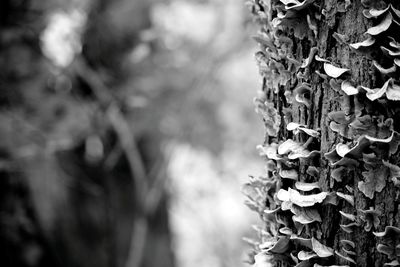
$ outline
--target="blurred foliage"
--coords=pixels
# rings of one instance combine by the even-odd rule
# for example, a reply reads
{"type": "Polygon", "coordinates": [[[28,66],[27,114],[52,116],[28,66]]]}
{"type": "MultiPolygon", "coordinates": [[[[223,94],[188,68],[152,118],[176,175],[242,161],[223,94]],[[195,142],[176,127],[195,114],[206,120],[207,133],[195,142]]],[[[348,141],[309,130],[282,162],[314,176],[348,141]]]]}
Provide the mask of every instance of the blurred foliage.
{"type": "MultiPolygon", "coordinates": [[[[9,266],[170,266],[174,265],[167,208],[171,196],[175,201],[189,201],[194,205],[202,200],[203,212],[214,201],[224,201],[232,207],[237,199],[232,199],[239,182],[237,177],[247,175],[248,167],[255,159],[253,149],[262,131],[248,134],[257,122],[250,107],[256,73],[252,68],[246,25],[246,10],[237,1],[194,1],[68,0],[8,0],[0,2],[0,88],[0,137],[3,141],[0,147],[3,189],[0,222],[6,224],[1,234],[0,246],[10,248],[1,252],[9,266]],[[170,167],[167,175],[166,162],[175,160],[171,166],[181,161],[178,156],[190,143],[189,156],[192,162],[201,166],[197,175],[189,175],[186,166],[180,171],[170,167]],[[219,197],[217,187],[212,191],[215,197],[206,198],[181,194],[182,186],[187,185],[186,191],[209,190],[210,177],[220,180],[219,186],[229,192],[219,197]],[[204,187],[171,181],[173,196],[167,195],[165,183],[168,175],[184,179],[200,179],[204,187]]],[[[212,215],[215,219],[205,224],[198,216],[189,220],[203,237],[196,244],[207,242],[208,237],[221,234],[221,242],[215,242],[204,252],[220,259],[208,263],[226,266],[226,257],[233,257],[229,264],[234,265],[240,250],[233,242],[244,234],[236,232],[235,237],[223,238],[234,232],[218,233],[218,229],[227,226],[221,215],[222,204],[212,215]]],[[[233,231],[243,231],[239,221],[233,231]]],[[[239,212],[234,218],[238,220],[242,217],[239,212]]]]}

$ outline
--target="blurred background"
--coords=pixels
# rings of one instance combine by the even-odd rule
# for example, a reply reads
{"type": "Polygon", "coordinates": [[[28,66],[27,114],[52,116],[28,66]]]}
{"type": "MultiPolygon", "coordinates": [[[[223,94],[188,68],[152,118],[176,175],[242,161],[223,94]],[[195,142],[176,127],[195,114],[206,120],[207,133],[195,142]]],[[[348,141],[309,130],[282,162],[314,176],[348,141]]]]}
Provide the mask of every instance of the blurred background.
{"type": "Polygon", "coordinates": [[[244,1],[230,0],[1,0],[0,8],[0,266],[73,266],[152,267],[226,267],[245,266],[246,246],[241,237],[254,235],[251,226],[257,219],[245,206],[239,189],[249,176],[262,173],[262,164],[254,147],[263,139],[262,121],[255,114],[251,100],[260,86],[257,68],[253,58],[255,46],[250,37],[255,32],[244,1]]]}

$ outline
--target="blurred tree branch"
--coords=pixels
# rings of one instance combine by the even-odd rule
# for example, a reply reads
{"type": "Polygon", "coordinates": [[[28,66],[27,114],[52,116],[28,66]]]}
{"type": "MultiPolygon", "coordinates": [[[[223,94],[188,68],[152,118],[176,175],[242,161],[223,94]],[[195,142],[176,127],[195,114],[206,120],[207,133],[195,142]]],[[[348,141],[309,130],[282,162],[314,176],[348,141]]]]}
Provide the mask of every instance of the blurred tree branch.
{"type": "Polygon", "coordinates": [[[128,267],[139,267],[142,261],[148,230],[147,216],[153,213],[158,206],[162,198],[164,187],[165,178],[164,173],[158,172],[151,186],[149,186],[150,179],[147,173],[131,127],[119,107],[117,99],[110,93],[111,90],[106,86],[99,74],[90,68],[82,58],[77,58],[71,66],[72,71],[85,81],[93,91],[96,97],[118,138],[120,146],[124,152],[128,160],[133,183],[133,194],[135,197],[135,203],[139,210],[135,219],[132,232],[129,253],[125,266],[128,267]]]}

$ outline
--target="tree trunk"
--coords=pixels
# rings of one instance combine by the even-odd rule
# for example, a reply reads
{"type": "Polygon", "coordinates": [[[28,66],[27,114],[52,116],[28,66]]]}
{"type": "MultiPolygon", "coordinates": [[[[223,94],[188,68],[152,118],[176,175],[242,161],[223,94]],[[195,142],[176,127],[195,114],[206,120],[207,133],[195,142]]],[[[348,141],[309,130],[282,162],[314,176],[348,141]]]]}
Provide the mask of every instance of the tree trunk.
{"type": "Polygon", "coordinates": [[[263,117],[266,130],[265,142],[259,149],[262,156],[266,158],[266,176],[252,179],[245,187],[245,193],[249,196],[248,205],[259,213],[264,222],[265,228],[259,231],[261,239],[253,243],[256,266],[270,266],[267,262],[278,262],[283,266],[325,266],[336,265],[381,266],[390,262],[395,266],[399,265],[399,254],[395,248],[399,243],[399,227],[400,220],[398,212],[399,192],[397,177],[399,173],[398,139],[399,123],[397,119],[400,88],[396,84],[399,77],[398,67],[393,61],[398,55],[391,50],[398,51],[399,12],[393,7],[383,11],[390,1],[304,1],[254,1],[248,4],[262,30],[255,38],[262,50],[255,54],[263,80],[263,87],[255,101],[257,110],[263,117]],[[360,45],[354,43],[369,40],[360,45]]]}

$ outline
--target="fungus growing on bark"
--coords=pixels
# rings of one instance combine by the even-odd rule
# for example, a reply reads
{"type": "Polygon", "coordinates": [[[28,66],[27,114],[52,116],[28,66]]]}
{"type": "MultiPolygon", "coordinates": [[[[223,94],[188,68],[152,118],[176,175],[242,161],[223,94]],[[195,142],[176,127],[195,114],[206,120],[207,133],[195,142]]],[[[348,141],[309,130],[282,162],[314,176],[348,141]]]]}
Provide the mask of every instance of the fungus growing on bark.
{"type": "Polygon", "coordinates": [[[324,63],[324,67],[325,73],[329,76],[333,78],[337,78],[347,72],[351,70],[350,69],[344,68],[340,68],[333,65],[329,63],[324,63]]]}
{"type": "Polygon", "coordinates": [[[340,242],[344,247],[348,247],[350,249],[355,249],[355,243],[353,241],[347,240],[340,240],[340,242]]]}
{"type": "Polygon", "coordinates": [[[321,243],[316,239],[313,236],[311,239],[312,249],[318,256],[319,257],[323,258],[332,256],[334,255],[334,251],[333,249],[326,246],[321,243]]]}
{"type": "Polygon", "coordinates": [[[317,168],[318,167],[312,166],[308,166],[306,173],[311,176],[314,177],[319,177],[319,172],[317,168]]]}
{"type": "Polygon", "coordinates": [[[306,225],[304,224],[309,224],[316,221],[321,222],[322,222],[320,215],[316,209],[310,208],[299,208],[293,205],[292,206],[291,210],[294,215],[292,216],[292,220],[301,224],[306,225]]]}
{"type": "Polygon", "coordinates": [[[385,68],[378,63],[378,62],[374,60],[373,63],[374,66],[381,74],[386,75],[393,74],[396,70],[397,68],[395,64],[394,64],[390,67],[389,68],[385,68]]]}
{"type": "Polygon", "coordinates": [[[291,1],[282,0],[281,3],[277,2],[274,7],[277,11],[277,16],[271,21],[271,25],[275,28],[279,26],[287,27],[293,29],[294,35],[298,38],[302,39],[307,35],[309,30],[313,30],[313,24],[310,19],[316,17],[310,6],[315,0],[305,0],[301,2],[295,0],[291,1]],[[310,18],[307,22],[307,14],[310,18]],[[298,12],[302,12],[301,16],[298,12]]]}
{"type": "Polygon", "coordinates": [[[268,252],[274,253],[281,254],[285,253],[289,248],[290,244],[289,241],[290,241],[289,237],[285,236],[280,236],[277,241],[273,242],[266,242],[262,244],[260,244],[259,248],[268,252]]]}
{"type": "Polygon", "coordinates": [[[242,192],[247,198],[253,202],[257,203],[261,203],[264,201],[264,197],[260,190],[256,187],[253,185],[249,183],[247,183],[242,186],[242,192]]]}
{"type": "Polygon", "coordinates": [[[389,168],[390,173],[389,177],[390,177],[395,186],[400,186],[400,167],[396,165],[392,164],[387,161],[382,161],[382,162],[385,166],[389,168]]]}
{"type": "Polygon", "coordinates": [[[358,187],[364,194],[366,196],[372,199],[375,192],[381,192],[385,186],[387,177],[390,175],[389,168],[385,166],[382,162],[382,160],[373,153],[368,154],[363,154],[364,168],[365,166],[366,171],[362,172],[365,181],[358,181],[358,187]]]}
{"type": "Polygon", "coordinates": [[[290,228],[285,226],[285,227],[280,228],[279,231],[281,233],[285,235],[290,236],[294,233],[293,232],[290,228]]]}
{"type": "Polygon", "coordinates": [[[339,213],[340,213],[342,217],[354,222],[356,220],[356,216],[352,214],[346,213],[342,211],[339,211],[339,213]]]}
{"type": "Polygon", "coordinates": [[[315,54],[317,53],[318,49],[317,47],[312,47],[310,50],[309,56],[305,59],[304,59],[302,63],[301,68],[307,68],[311,63],[314,58],[315,54]]]}
{"type": "Polygon", "coordinates": [[[288,158],[292,160],[294,159],[303,158],[309,158],[318,154],[319,154],[319,151],[315,150],[311,151],[308,150],[307,147],[311,141],[311,139],[305,143],[303,144],[297,142],[292,140],[293,139],[289,139],[279,145],[278,150],[278,154],[283,155],[288,154],[288,158]]]}
{"type": "Polygon", "coordinates": [[[281,160],[282,158],[277,154],[278,144],[276,143],[270,143],[272,144],[262,145],[257,145],[256,149],[259,151],[259,155],[261,156],[265,156],[269,159],[276,160],[281,160]]]}
{"type": "Polygon", "coordinates": [[[311,93],[311,85],[307,83],[303,83],[301,84],[295,88],[293,93],[295,97],[295,100],[299,103],[305,104],[308,108],[311,104],[311,99],[310,101],[311,93]]]}
{"type": "MultiPolygon", "coordinates": [[[[317,68],[322,65],[326,74],[316,73],[325,80],[323,84],[323,95],[328,79],[332,88],[341,94],[340,98],[341,110],[329,114],[329,127],[339,134],[340,143],[335,146],[333,150],[324,155],[334,167],[330,174],[335,180],[349,182],[352,177],[349,173],[358,167],[354,175],[362,174],[364,179],[358,183],[359,189],[369,197],[383,188],[381,179],[391,178],[395,183],[400,185],[400,168],[381,159],[397,160],[397,157],[390,157],[399,146],[398,134],[393,130],[399,128],[388,117],[397,115],[397,110],[391,108],[394,104],[390,100],[400,100],[400,86],[396,82],[400,58],[393,58],[400,56],[400,45],[397,40],[384,35],[389,32],[395,32],[400,12],[389,5],[382,6],[382,2],[374,1],[364,13],[368,18],[375,18],[374,25],[367,30],[368,39],[348,45],[353,49],[362,52],[368,52],[376,69],[375,74],[379,71],[385,79],[382,88],[369,88],[358,86],[354,82],[360,79],[366,81],[365,75],[358,74],[350,80],[349,69],[336,67],[331,61],[318,57],[314,40],[299,43],[293,48],[287,37],[307,35],[313,39],[312,32],[317,35],[317,29],[314,24],[314,11],[326,8],[332,14],[343,11],[349,6],[349,0],[332,7],[312,5],[313,0],[277,0],[269,3],[263,18],[277,17],[264,28],[270,36],[259,40],[267,50],[271,51],[266,65],[269,69],[268,78],[264,88],[279,90],[279,95],[268,94],[278,105],[269,104],[277,116],[288,113],[284,119],[287,130],[297,134],[301,133],[300,140],[307,135],[311,136],[306,143],[289,139],[278,144],[259,146],[260,154],[270,159],[269,164],[270,175],[277,179],[275,190],[279,190],[273,197],[276,202],[264,201],[264,214],[275,216],[274,223],[278,223],[270,232],[277,236],[273,242],[260,248],[271,254],[282,253],[290,260],[290,265],[320,267],[327,264],[330,259],[315,259],[321,257],[332,257],[335,253],[343,259],[354,264],[354,242],[347,240],[341,240],[343,254],[324,246],[316,238],[308,239],[296,236],[301,235],[314,236],[322,241],[327,234],[319,229],[315,229],[313,223],[321,221],[321,216],[318,212],[319,206],[329,203],[337,203],[337,198],[342,198],[354,207],[354,195],[360,195],[350,185],[338,190],[342,192],[320,192],[318,182],[304,182],[315,181],[321,176],[318,172],[323,167],[315,160],[305,162],[316,166],[307,167],[302,160],[298,161],[292,160],[316,155],[319,151],[309,151],[318,140],[320,132],[305,127],[316,118],[315,109],[291,113],[292,99],[309,107],[313,106],[314,94],[311,85],[302,81],[315,82],[309,68],[313,62],[317,68]],[[311,46],[308,57],[299,62],[293,55],[304,55],[311,46]],[[289,244],[298,251],[286,249],[280,249],[281,245],[289,244]],[[377,55],[371,50],[382,46],[383,56],[380,50],[377,55]],[[384,115],[377,115],[386,106],[390,107],[384,115]],[[292,117],[297,121],[302,121],[305,125],[292,122],[292,117]],[[378,102],[365,101],[364,92],[369,100],[378,102]],[[291,92],[291,88],[297,83],[297,87],[291,92]],[[282,97],[283,89],[287,101],[282,97]],[[289,32],[286,27],[295,30],[289,32]],[[306,168],[308,175],[303,174],[306,168]],[[385,94],[387,99],[381,99],[385,94]],[[265,203],[269,206],[266,210],[265,203]]],[[[379,224],[378,214],[372,209],[366,210],[357,209],[357,215],[340,211],[344,224],[340,225],[343,230],[350,233],[357,227],[362,226],[367,232],[379,224]]],[[[278,136],[280,117],[275,117],[272,111],[267,116],[262,115],[267,122],[267,134],[273,133],[279,139],[292,135],[285,131],[278,136]],[[272,116],[278,120],[270,120],[272,116]]],[[[327,95],[319,96],[320,88],[315,87],[315,99],[324,102],[327,95]]],[[[389,253],[393,247],[386,248],[387,244],[382,243],[377,250],[389,253]]],[[[335,37],[339,42],[348,43],[343,36],[336,33],[335,37]]],[[[338,62],[336,57],[342,53],[339,49],[332,62],[338,62]]],[[[372,79],[374,83],[380,83],[382,78],[372,79]]],[[[265,263],[262,267],[273,266],[273,263],[265,263]]],[[[324,142],[331,135],[324,135],[324,142]]],[[[259,6],[267,6],[260,0],[259,6]]],[[[274,255],[275,260],[282,255],[274,255]]],[[[336,105],[327,108],[337,109],[336,105]]],[[[334,23],[327,21],[327,26],[334,23]]],[[[364,66],[364,61],[359,61],[364,66]]]]}
{"type": "Polygon", "coordinates": [[[354,227],[358,227],[360,225],[356,222],[353,222],[345,225],[341,224],[340,227],[340,228],[347,233],[352,233],[354,229],[354,227]]]}
{"type": "Polygon", "coordinates": [[[353,95],[358,94],[358,88],[356,88],[348,81],[343,81],[341,84],[341,90],[345,92],[347,96],[348,95],[353,95]]]}
{"type": "Polygon", "coordinates": [[[348,256],[346,256],[337,251],[335,251],[335,254],[344,260],[350,262],[354,264],[356,264],[356,263],[353,259],[348,256]]]}
{"type": "Polygon", "coordinates": [[[360,87],[365,90],[367,92],[366,94],[367,98],[373,101],[383,96],[386,92],[389,86],[389,84],[392,80],[392,78],[391,78],[387,80],[381,88],[377,88],[371,89],[367,87],[363,86],[360,87]]]}
{"type": "Polygon", "coordinates": [[[276,170],[277,166],[274,160],[270,159],[266,161],[265,166],[265,170],[267,173],[272,172],[274,172],[276,170]]]}
{"type": "Polygon", "coordinates": [[[303,132],[310,136],[314,137],[319,138],[320,134],[318,131],[311,129],[308,128],[304,125],[292,122],[291,121],[288,125],[287,123],[287,130],[292,131],[293,131],[294,134],[298,134],[299,132],[303,132]]]}
{"type": "Polygon", "coordinates": [[[328,113],[328,117],[330,121],[329,126],[331,130],[338,133],[342,136],[351,139],[352,135],[350,125],[354,120],[356,115],[352,114],[346,114],[346,112],[342,111],[334,111],[328,113]]]}
{"type": "Polygon", "coordinates": [[[340,79],[335,79],[333,78],[329,80],[329,84],[334,91],[339,92],[341,91],[341,83],[344,81],[340,79]]]}
{"type": "Polygon", "coordinates": [[[393,21],[393,17],[390,12],[388,12],[385,17],[379,24],[368,29],[366,33],[370,34],[371,35],[377,35],[382,33],[388,30],[391,25],[393,21]]]}
{"type": "Polygon", "coordinates": [[[278,199],[281,201],[289,201],[301,207],[310,207],[318,203],[322,203],[323,201],[326,197],[328,193],[327,192],[323,192],[316,194],[306,195],[302,195],[296,190],[289,188],[288,190],[280,189],[277,194],[278,199]]]}
{"type": "Polygon", "coordinates": [[[318,257],[319,256],[315,253],[311,251],[305,251],[301,250],[298,254],[298,256],[297,256],[300,261],[308,260],[312,258],[318,257]]]}
{"type": "Polygon", "coordinates": [[[264,119],[266,130],[268,135],[273,136],[277,136],[278,130],[279,132],[279,127],[281,122],[281,118],[277,110],[274,108],[273,103],[265,102],[263,102],[256,98],[254,102],[256,106],[256,112],[262,115],[264,119]]]}
{"type": "Polygon", "coordinates": [[[378,9],[374,8],[368,9],[363,10],[363,15],[367,18],[376,18],[384,14],[385,13],[390,9],[391,5],[388,5],[386,8],[382,9],[378,9]]]}
{"type": "Polygon", "coordinates": [[[351,157],[356,159],[362,157],[362,152],[363,152],[365,148],[369,146],[369,142],[367,138],[363,136],[360,136],[354,144],[350,144],[350,145],[340,143],[336,145],[335,149],[336,149],[337,154],[341,157],[351,157]]]}
{"type": "Polygon", "coordinates": [[[286,170],[280,169],[279,171],[279,175],[281,178],[295,180],[297,181],[298,179],[298,174],[297,170],[293,169],[286,170]]]}
{"type": "Polygon", "coordinates": [[[376,230],[378,227],[380,222],[379,217],[380,213],[372,208],[371,206],[368,210],[364,210],[358,209],[358,210],[360,214],[360,219],[365,223],[364,227],[365,231],[369,232],[374,226],[376,230]]]}
{"type": "Polygon", "coordinates": [[[391,141],[395,135],[393,131],[393,119],[391,118],[385,119],[383,115],[377,116],[365,115],[363,116],[359,116],[355,117],[353,121],[348,125],[349,129],[349,136],[353,136],[353,137],[365,135],[365,138],[370,142],[391,142],[391,141]]]}
{"type": "Polygon", "coordinates": [[[349,36],[337,33],[338,32],[334,32],[332,35],[332,37],[334,37],[336,41],[340,43],[341,44],[347,44],[347,43],[349,40],[349,36]]]}
{"type": "Polygon", "coordinates": [[[282,208],[278,207],[276,208],[271,210],[269,209],[264,209],[263,212],[268,215],[274,215],[282,208]]]}
{"type": "Polygon", "coordinates": [[[315,189],[320,189],[318,182],[309,183],[301,182],[296,182],[295,185],[296,188],[301,191],[308,192],[306,191],[311,191],[315,189]]]}
{"type": "Polygon", "coordinates": [[[335,179],[334,180],[338,182],[342,182],[344,177],[348,176],[350,172],[351,172],[354,170],[354,166],[352,165],[350,166],[340,166],[336,168],[331,171],[331,177],[335,179]]]}
{"type": "MultiPolygon", "coordinates": [[[[350,145],[344,144],[340,144],[340,143],[336,145],[334,150],[331,151],[324,154],[325,158],[329,160],[330,164],[333,166],[342,166],[344,165],[351,169],[358,165],[357,159],[362,158],[362,153],[364,149],[368,147],[370,143],[368,139],[364,136],[360,136],[355,143],[350,145]]],[[[342,168],[335,171],[332,175],[339,181],[341,180],[340,175],[343,173],[344,169],[342,168]]]]}
{"type": "Polygon", "coordinates": [[[351,169],[358,166],[359,165],[358,160],[347,157],[342,157],[337,153],[336,149],[333,149],[333,150],[324,154],[324,156],[329,162],[332,167],[337,166],[345,166],[351,169]]]}
{"type": "Polygon", "coordinates": [[[400,54],[400,50],[399,48],[395,48],[395,50],[390,49],[384,46],[380,46],[381,49],[384,54],[389,57],[399,56],[400,54]]]}
{"type": "Polygon", "coordinates": [[[321,57],[317,55],[315,55],[315,60],[320,62],[329,63],[330,63],[330,61],[321,57]]]}
{"type": "Polygon", "coordinates": [[[393,260],[397,260],[398,257],[400,257],[400,229],[394,226],[386,226],[384,231],[382,232],[373,232],[373,233],[376,237],[381,238],[381,243],[377,245],[377,250],[381,253],[387,255],[389,260],[392,260],[391,264],[398,264],[393,260]]]}
{"type": "Polygon", "coordinates": [[[354,206],[354,196],[353,196],[339,192],[336,192],[336,195],[341,198],[348,202],[349,203],[353,206],[354,206]]]}
{"type": "Polygon", "coordinates": [[[349,44],[350,47],[356,50],[361,50],[370,48],[375,42],[375,39],[372,37],[370,36],[365,40],[357,43],[349,44]]]}

